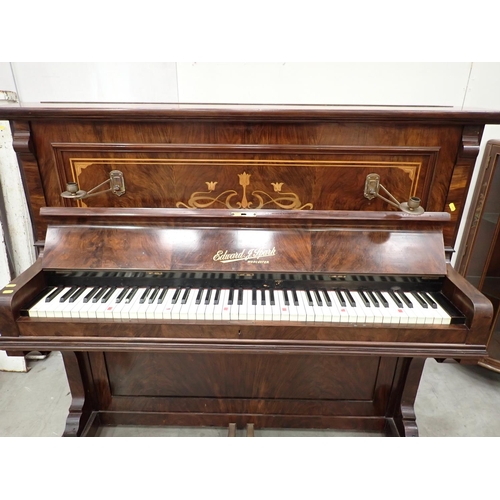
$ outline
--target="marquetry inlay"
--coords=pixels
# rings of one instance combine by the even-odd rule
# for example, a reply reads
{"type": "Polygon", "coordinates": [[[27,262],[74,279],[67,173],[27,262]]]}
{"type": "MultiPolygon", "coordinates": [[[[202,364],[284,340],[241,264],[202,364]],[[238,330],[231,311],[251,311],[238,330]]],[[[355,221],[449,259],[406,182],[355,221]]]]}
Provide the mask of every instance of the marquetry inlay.
{"type": "Polygon", "coordinates": [[[236,198],[239,193],[235,190],[226,190],[218,195],[212,195],[216,190],[217,181],[206,182],[208,192],[193,192],[186,205],[186,203],[180,201],[176,203],[177,208],[207,208],[217,204],[229,209],[247,208],[258,209],[270,206],[277,208],[290,210],[291,209],[313,209],[313,203],[302,204],[297,194],[290,192],[282,192],[283,182],[271,182],[274,189],[274,194],[259,190],[255,190],[250,193],[250,201],[247,195],[247,188],[250,184],[251,174],[244,172],[238,175],[239,184],[242,188],[241,193],[241,197],[236,202],[236,198]]]}

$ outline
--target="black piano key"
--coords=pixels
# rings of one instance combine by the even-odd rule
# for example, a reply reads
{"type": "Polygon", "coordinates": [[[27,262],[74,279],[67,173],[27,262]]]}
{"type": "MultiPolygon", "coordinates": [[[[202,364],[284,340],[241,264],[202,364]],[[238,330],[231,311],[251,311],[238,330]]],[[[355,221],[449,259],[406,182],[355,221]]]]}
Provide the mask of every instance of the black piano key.
{"type": "Polygon", "coordinates": [[[126,297],[125,303],[130,303],[136,294],[138,290],[138,288],[137,286],[133,286],[129,291],[126,297]]]}
{"type": "Polygon", "coordinates": [[[116,287],[114,286],[110,286],[108,290],[102,297],[101,301],[102,303],[106,303],[110,298],[116,289],[116,287]]]}
{"type": "Polygon", "coordinates": [[[289,294],[288,296],[289,291],[287,289],[283,289],[282,292],[283,292],[284,300],[284,305],[288,306],[290,305],[289,294]]]}
{"type": "Polygon", "coordinates": [[[64,302],[69,299],[72,294],[76,291],[78,287],[74,286],[75,287],[72,287],[65,293],[59,298],[59,302],[64,302]]]}
{"type": "Polygon", "coordinates": [[[55,297],[61,293],[64,288],[65,287],[60,286],[60,287],[55,288],[50,294],[46,296],[45,301],[46,302],[51,302],[55,297]]]}
{"type": "Polygon", "coordinates": [[[256,288],[252,288],[252,305],[257,305],[257,292],[256,288]]]}
{"type": "Polygon", "coordinates": [[[398,290],[397,293],[401,298],[407,307],[412,308],[413,308],[413,304],[409,297],[406,294],[406,293],[400,290],[398,290]]]}
{"type": "Polygon", "coordinates": [[[342,307],[346,307],[346,301],[344,297],[344,296],[340,290],[335,290],[335,292],[340,304],[342,307]]]}
{"type": "Polygon", "coordinates": [[[85,296],[83,302],[85,303],[89,302],[92,298],[98,291],[100,287],[93,287],[85,296]]]}
{"type": "Polygon", "coordinates": [[[96,294],[93,296],[92,301],[93,303],[97,303],[102,297],[107,290],[107,287],[100,287],[96,294]]]}
{"type": "Polygon", "coordinates": [[[229,290],[228,299],[228,305],[233,305],[234,297],[234,288],[230,288],[229,290]]]}
{"type": "Polygon", "coordinates": [[[214,305],[215,305],[219,304],[221,292],[221,289],[219,288],[218,287],[215,291],[214,301],[214,305]]]}
{"type": "Polygon", "coordinates": [[[160,287],[154,287],[151,294],[150,295],[148,301],[148,303],[152,304],[155,300],[159,293],[160,289],[160,287]]]}
{"type": "Polygon", "coordinates": [[[181,304],[186,304],[188,300],[190,292],[191,292],[191,288],[189,287],[187,287],[184,292],[181,299],[181,304]]]}
{"type": "Polygon", "coordinates": [[[272,289],[269,290],[270,300],[270,305],[275,305],[275,299],[274,290],[272,289]]]}
{"type": "Polygon", "coordinates": [[[125,297],[129,290],[129,287],[124,287],[123,289],[117,297],[116,299],[116,303],[121,303],[121,302],[125,297]]]}
{"type": "Polygon", "coordinates": [[[205,290],[202,288],[200,288],[195,299],[195,304],[197,305],[201,304],[203,292],[205,290]]]}
{"type": "Polygon", "coordinates": [[[331,307],[332,305],[331,298],[330,300],[329,294],[328,294],[326,289],[321,289],[321,292],[323,295],[325,303],[328,307],[331,307]]]}
{"type": "Polygon", "coordinates": [[[359,289],[358,293],[363,303],[366,307],[370,307],[371,305],[365,292],[366,291],[360,290],[359,289]]]}
{"type": "Polygon", "coordinates": [[[73,293],[69,299],[69,302],[72,303],[82,295],[86,289],[85,287],[78,287],[78,289],[73,293]]]}
{"type": "Polygon", "coordinates": [[[101,300],[107,292],[108,292],[109,288],[108,286],[103,286],[92,298],[92,302],[99,302],[99,300],[101,300]]]}
{"type": "Polygon", "coordinates": [[[207,291],[205,298],[204,304],[209,306],[211,298],[213,290],[212,288],[208,288],[207,291]]]}
{"type": "Polygon", "coordinates": [[[240,287],[238,290],[237,299],[237,305],[242,305],[243,301],[243,288],[240,287]]]}
{"type": "Polygon", "coordinates": [[[309,290],[305,290],[306,295],[308,303],[309,306],[313,306],[314,304],[312,296],[309,290]]]}
{"type": "Polygon", "coordinates": [[[390,297],[391,297],[396,304],[398,308],[402,308],[404,307],[403,303],[399,297],[397,296],[393,290],[389,290],[388,292],[390,297]]]}
{"type": "Polygon", "coordinates": [[[389,303],[381,293],[377,290],[375,290],[375,294],[378,298],[384,307],[389,307],[389,303]]]}
{"type": "Polygon", "coordinates": [[[175,292],[172,298],[171,303],[172,304],[176,304],[179,297],[181,293],[182,288],[181,287],[177,287],[175,292]]]}
{"type": "Polygon", "coordinates": [[[426,301],[422,298],[418,292],[411,292],[411,294],[419,303],[423,308],[428,308],[428,305],[426,301]]]}
{"type": "Polygon", "coordinates": [[[343,290],[344,293],[351,307],[356,307],[356,303],[354,298],[352,295],[349,290],[343,290]]]}
{"type": "Polygon", "coordinates": [[[260,290],[261,294],[261,305],[266,305],[265,290],[263,289],[260,290]]]}
{"type": "Polygon", "coordinates": [[[423,298],[432,308],[437,309],[437,304],[431,296],[426,292],[420,292],[420,293],[423,298]]]}
{"type": "Polygon", "coordinates": [[[367,295],[370,300],[375,307],[379,307],[380,305],[378,300],[375,296],[375,294],[371,291],[367,291],[367,295]]]}
{"type": "Polygon", "coordinates": [[[147,287],[141,296],[138,302],[142,304],[145,303],[149,294],[151,290],[151,288],[149,287],[147,287]]]}
{"type": "Polygon", "coordinates": [[[316,300],[316,302],[318,306],[322,306],[323,304],[323,302],[320,295],[318,290],[313,290],[313,296],[316,300]]]}
{"type": "Polygon", "coordinates": [[[168,287],[163,287],[160,289],[161,291],[158,298],[158,304],[163,304],[163,302],[168,291],[168,287]]]}

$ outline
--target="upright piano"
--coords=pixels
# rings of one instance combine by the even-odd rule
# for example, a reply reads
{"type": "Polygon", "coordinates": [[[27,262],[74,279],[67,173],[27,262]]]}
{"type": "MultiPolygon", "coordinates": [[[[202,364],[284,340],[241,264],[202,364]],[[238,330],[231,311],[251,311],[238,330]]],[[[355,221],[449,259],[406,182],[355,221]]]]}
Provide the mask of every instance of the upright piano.
{"type": "Polygon", "coordinates": [[[413,405],[426,358],[473,362],[486,353],[492,310],[490,302],[451,267],[450,262],[484,124],[500,122],[500,113],[416,108],[344,108],[324,106],[206,106],[184,105],[100,107],[47,105],[1,109],[0,118],[10,120],[32,220],[38,255],[37,262],[0,291],[0,348],[13,355],[33,351],[61,351],[72,395],[65,435],[82,436],[99,435],[102,426],[147,425],[226,426],[233,428],[323,428],[371,431],[400,436],[418,436],[413,405]],[[396,210],[386,199],[366,194],[374,174],[393,200],[419,200],[424,210],[396,210]]]}

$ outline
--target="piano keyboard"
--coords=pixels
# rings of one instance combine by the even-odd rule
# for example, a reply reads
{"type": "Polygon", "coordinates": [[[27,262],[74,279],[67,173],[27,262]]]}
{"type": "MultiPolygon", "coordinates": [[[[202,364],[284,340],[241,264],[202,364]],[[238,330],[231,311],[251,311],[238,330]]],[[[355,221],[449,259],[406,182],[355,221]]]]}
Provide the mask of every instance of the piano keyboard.
{"type": "Polygon", "coordinates": [[[291,322],[295,321],[325,323],[440,324],[450,324],[453,318],[442,306],[433,294],[426,292],[380,291],[333,289],[276,289],[216,288],[112,286],[94,287],[60,286],[49,289],[27,312],[30,318],[69,318],[78,319],[97,318],[119,320],[161,320],[256,321],[291,322]]]}

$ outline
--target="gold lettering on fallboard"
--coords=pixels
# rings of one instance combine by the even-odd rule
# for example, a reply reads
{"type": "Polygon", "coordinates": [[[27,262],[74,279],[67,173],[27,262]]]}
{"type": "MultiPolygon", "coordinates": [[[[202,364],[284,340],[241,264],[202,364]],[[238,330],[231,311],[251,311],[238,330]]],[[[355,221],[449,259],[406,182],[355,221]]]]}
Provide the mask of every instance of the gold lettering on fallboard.
{"type": "Polygon", "coordinates": [[[213,261],[224,263],[228,263],[240,261],[246,261],[250,263],[269,263],[269,260],[263,260],[276,255],[277,252],[274,246],[272,249],[244,249],[240,252],[231,252],[227,250],[218,250],[214,256],[212,257],[213,261]]]}

